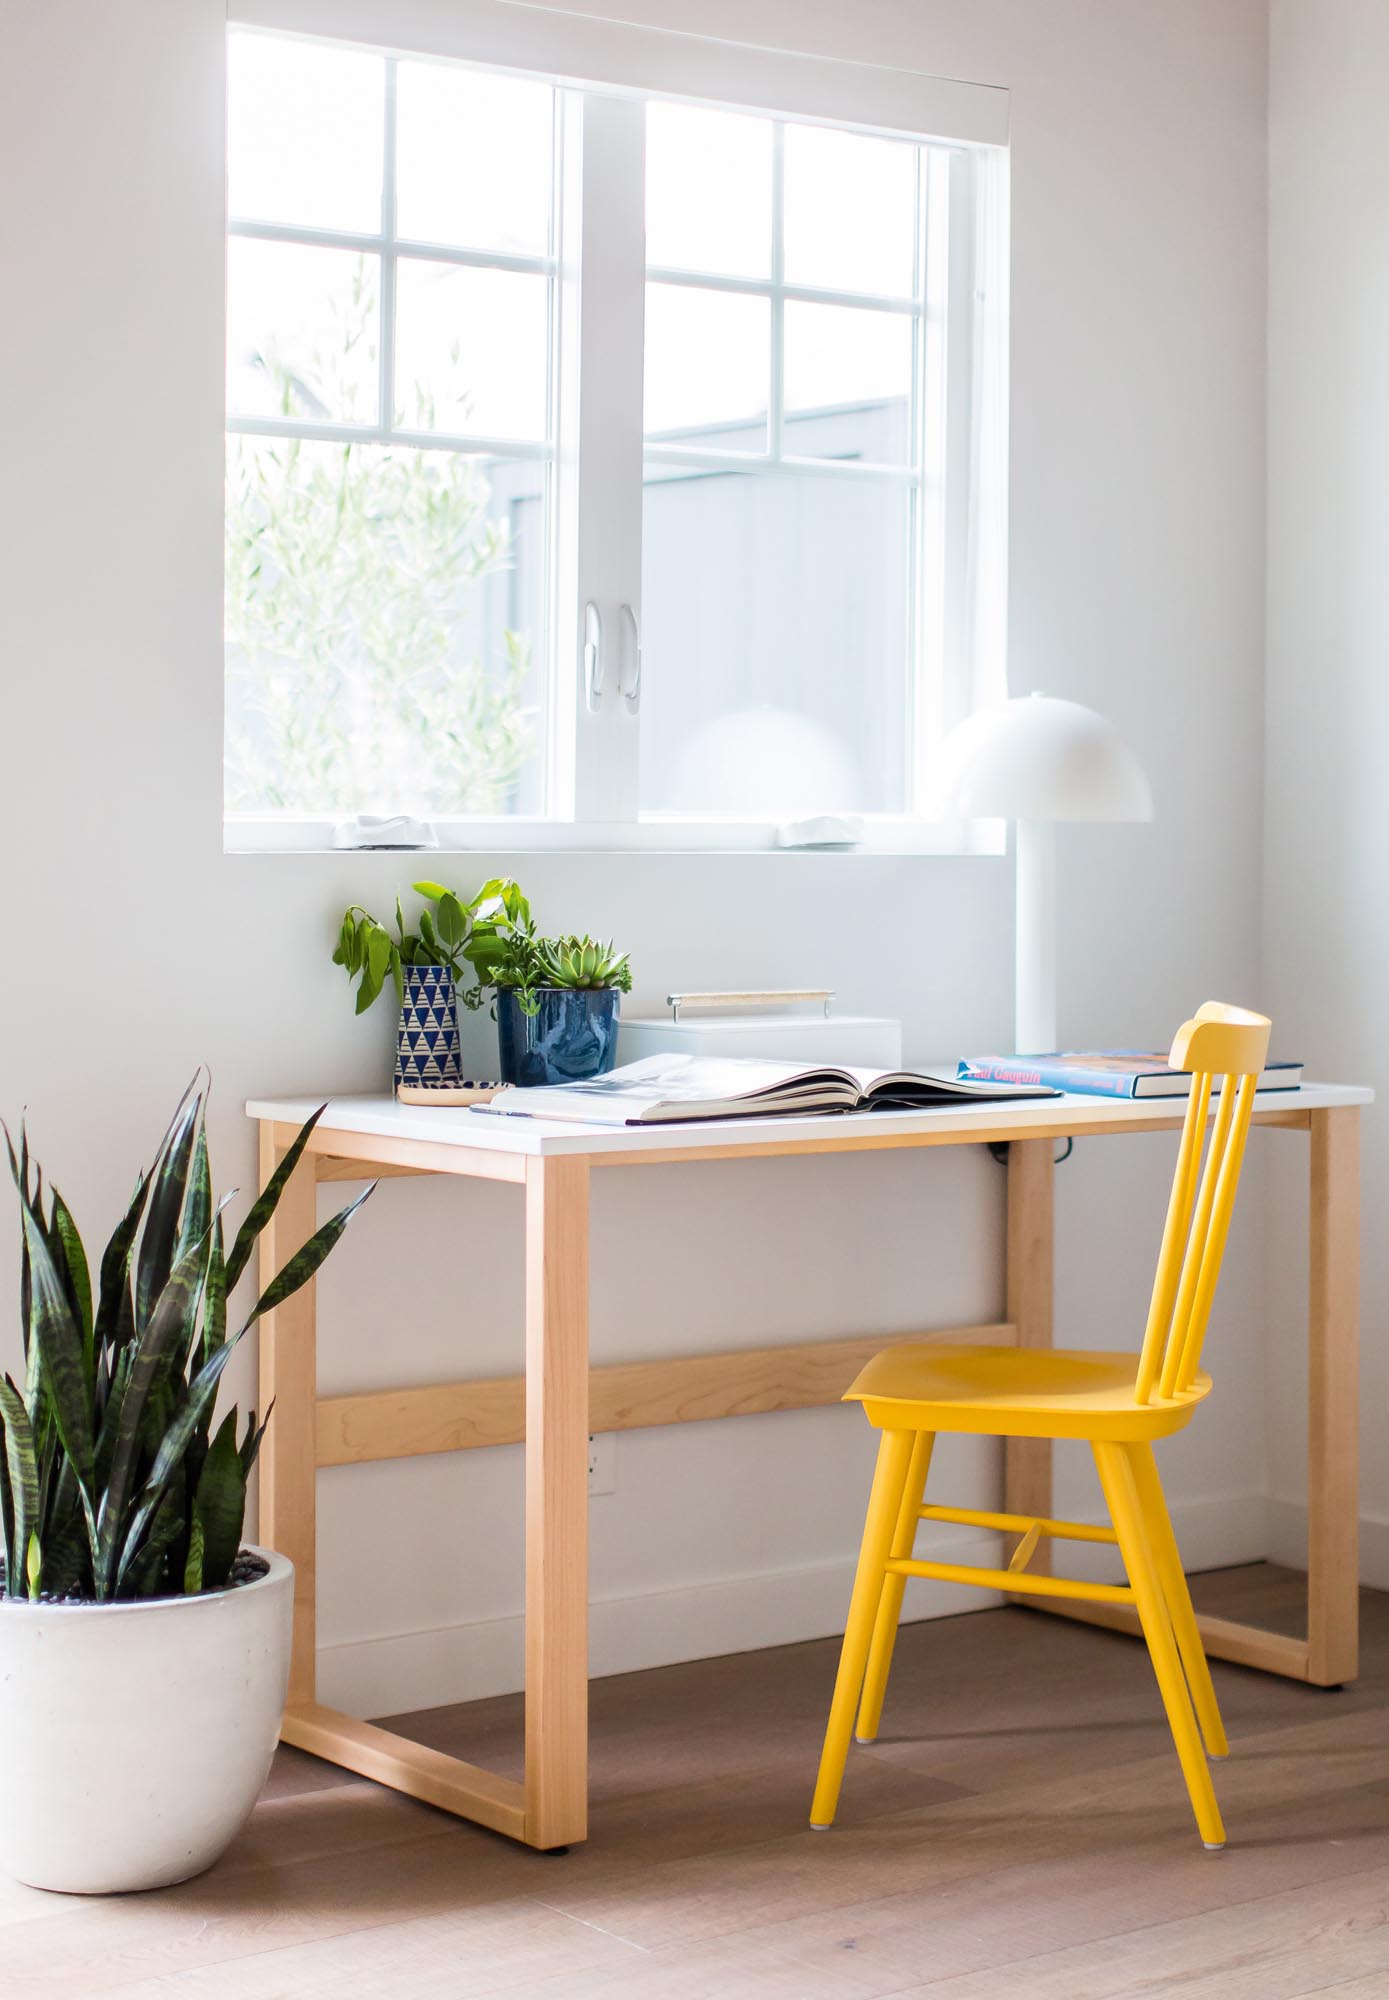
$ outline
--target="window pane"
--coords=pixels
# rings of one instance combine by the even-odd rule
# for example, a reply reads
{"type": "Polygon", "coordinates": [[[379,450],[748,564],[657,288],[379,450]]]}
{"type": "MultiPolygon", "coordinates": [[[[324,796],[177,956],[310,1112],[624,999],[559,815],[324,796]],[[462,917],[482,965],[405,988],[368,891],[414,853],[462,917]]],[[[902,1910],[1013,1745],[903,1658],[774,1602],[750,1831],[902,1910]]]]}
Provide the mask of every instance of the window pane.
{"type": "Polygon", "coordinates": [[[862,459],[904,464],[912,458],[910,423],[914,318],[908,314],[788,301],[785,306],[785,450],[790,455],[862,459]]]}
{"type": "Polygon", "coordinates": [[[548,280],[542,276],[451,265],[403,257],[397,267],[395,421],[405,428],[540,441],[546,437],[548,374],[548,280]]]}
{"type": "Polygon", "coordinates": [[[397,227],[401,236],[425,242],[514,254],[546,254],[549,248],[552,183],[553,90],[547,85],[445,65],[401,60],[397,75],[397,227]]]}
{"type": "Polygon", "coordinates": [[[233,217],[373,233],[382,227],[384,61],[364,52],[235,31],[228,41],[228,203],[233,217]]]}
{"type": "Polygon", "coordinates": [[[652,266],[764,279],[770,275],[772,123],[768,119],[653,102],[646,109],[646,258],[652,266]]]}
{"type": "Polygon", "coordinates": [[[229,440],[227,566],[228,710],[227,804],[230,810],[339,813],[411,811],[424,816],[541,810],[543,617],[547,499],[545,466],[390,446],[233,437],[229,440]]]}
{"type": "Polygon", "coordinates": [[[646,286],[645,359],[645,431],[649,436],[748,452],[765,450],[769,367],[769,305],[767,299],[652,282],[646,286]]]}
{"type": "Polygon", "coordinates": [[[917,148],[909,143],[875,139],[804,125],[787,125],[785,133],[785,274],[788,282],[824,288],[906,297],[914,295],[917,148]]]}
{"type": "Polygon", "coordinates": [[[364,424],[376,422],[378,401],[378,258],[350,251],[233,237],[228,241],[228,408],[234,415],[267,415],[364,424]]]}
{"type": "Polygon", "coordinates": [[[640,796],[642,811],[782,819],[817,811],[895,811],[904,809],[909,648],[908,587],[913,499],[906,487],[813,474],[691,472],[650,465],[644,496],[642,716],[640,796]]]}

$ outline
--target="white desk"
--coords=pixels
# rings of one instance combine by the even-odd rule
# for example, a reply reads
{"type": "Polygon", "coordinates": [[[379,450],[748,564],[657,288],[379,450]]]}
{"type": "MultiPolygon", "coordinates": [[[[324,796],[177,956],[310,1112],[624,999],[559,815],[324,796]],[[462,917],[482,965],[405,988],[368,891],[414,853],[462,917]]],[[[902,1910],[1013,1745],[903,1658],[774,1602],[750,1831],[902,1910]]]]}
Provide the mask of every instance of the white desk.
{"type": "MultiPolygon", "coordinates": [[[[525,1373],[519,1377],[325,1398],[317,1396],[314,1285],[267,1318],[261,1332],[261,1407],[277,1406],[261,1461],[261,1537],[296,1563],[295,1644],[284,1740],[542,1849],[581,1840],[587,1831],[587,1438],[590,1433],[833,1403],[883,1335],[589,1369],[588,1355],[588,1208],[591,1171],[608,1167],[1004,1142],[1009,1145],[1006,1322],[996,1326],[932,1329],[917,1337],[1043,1346],[1052,1342],[1053,1142],[1058,1138],[1178,1129],[1183,1104],[1076,1096],[925,1111],[753,1119],[639,1129],[577,1126],[397,1104],[385,1096],[332,1099],[262,1241],[263,1269],[275,1271],[315,1228],[316,1183],[393,1175],[440,1174],[511,1182],[523,1191],[525,1218],[525,1373]],[[319,1467],[524,1441],[526,1448],[526,1746],[524,1783],[514,1782],[319,1705],[315,1699],[315,1485],[319,1467]]],[[[1356,1674],[1358,1124],[1368,1089],[1315,1084],[1259,1098],[1255,1125],[1310,1134],[1309,1465],[1309,1619],[1305,1641],[1214,1618],[1201,1623],[1211,1653],[1326,1686],[1356,1674]]],[[[1035,1517],[1052,1514],[1050,1444],[1012,1439],[1006,1451],[1006,1510],[1035,1517]]],[[[319,1100],[251,1100],[247,1114],[260,1122],[263,1182],[319,1100]]],[[[1124,1626],[1128,1608],[1075,1603],[1065,1614],[1124,1626]]]]}

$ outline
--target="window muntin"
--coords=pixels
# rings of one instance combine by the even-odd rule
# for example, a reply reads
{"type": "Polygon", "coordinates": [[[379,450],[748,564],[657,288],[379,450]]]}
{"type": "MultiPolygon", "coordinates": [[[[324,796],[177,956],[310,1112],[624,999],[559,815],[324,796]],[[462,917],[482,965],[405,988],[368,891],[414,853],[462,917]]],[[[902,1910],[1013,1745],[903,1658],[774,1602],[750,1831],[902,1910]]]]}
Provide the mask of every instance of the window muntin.
{"type": "MultiPolygon", "coordinates": [[[[777,819],[812,810],[861,811],[889,846],[919,818],[923,759],[942,722],[978,698],[976,621],[996,651],[999,606],[975,621],[978,576],[998,582],[997,497],[982,542],[973,519],[983,395],[1000,389],[995,343],[980,366],[981,241],[988,148],[860,133],[778,116],[565,88],[499,71],[233,32],[233,41],[352,56],[381,79],[380,218],[375,230],[320,222],[233,214],[233,243],[358,252],[357,294],[379,293],[379,335],[330,397],[292,383],[279,408],[230,355],[232,472],[250,439],[377,443],[419,482],[456,452],[468,458],[468,533],[455,544],[477,602],[411,604],[396,628],[446,633],[424,667],[431,727],[408,727],[393,704],[412,683],[358,643],[342,711],[382,739],[376,760],[336,749],[269,795],[264,742],[240,730],[260,756],[259,796],[236,767],[236,723],[250,711],[256,672],[229,610],[229,808],[267,826],[236,845],[316,844],[314,815],[411,809],[465,845],[505,818],[515,844],[640,844],[643,821],[661,843],[702,822],[716,844],[769,845],[777,819]],[[603,609],[612,693],[603,714],[587,712],[579,657],[587,600],[603,609]],[[689,754],[701,730],[718,741],[768,707],[787,720],[710,760],[689,754]],[[640,701],[614,698],[628,687],[628,602],[644,630],[640,701]],[[471,171],[489,146],[503,154],[519,132],[510,179],[471,171]],[[628,317],[612,364],[585,325],[613,330],[616,309],[628,317]],[[462,755],[479,727],[491,731],[496,754],[462,755]],[[537,104],[544,105],[543,177],[535,171],[537,104]],[[702,562],[691,563],[690,527],[707,541],[702,562]]],[[[273,649],[259,664],[282,706],[296,675],[273,649]]],[[[289,729],[309,736],[324,694],[306,689],[289,729]]],[[[398,568],[385,582],[397,588],[402,536],[383,533],[398,568]]],[[[255,181],[237,168],[234,88],[232,189],[255,181]]]]}
{"type": "Polygon", "coordinates": [[[229,78],[227,621],[227,807],[232,813],[354,816],[361,811],[486,818],[545,812],[554,431],[554,88],[442,65],[233,30],[229,78]],[[510,178],[477,177],[479,144],[510,178]],[[351,158],[343,120],[358,120],[363,152],[351,158]],[[326,142],[343,188],[313,150],[326,142]],[[376,174],[368,204],[364,158],[376,174]]]}
{"type": "Polygon", "coordinates": [[[903,814],[912,808],[915,603],[920,580],[917,492],[923,458],[927,157],[919,145],[685,108],[647,113],[659,141],[648,159],[646,438],[642,589],[644,632],[640,802],[644,814],[787,820],[816,813],[903,814]],[[660,265],[660,247],[682,240],[674,213],[705,174],[724,185],[751,155],[761,171],[748,188],[748,212],[766,232],[759,244],[747,223],[731,237],[739,268],[715,269],[708,238],[701,274],[660,265]],[[808,224],[812,208],[832,217],[821,238],[808,224]]]}

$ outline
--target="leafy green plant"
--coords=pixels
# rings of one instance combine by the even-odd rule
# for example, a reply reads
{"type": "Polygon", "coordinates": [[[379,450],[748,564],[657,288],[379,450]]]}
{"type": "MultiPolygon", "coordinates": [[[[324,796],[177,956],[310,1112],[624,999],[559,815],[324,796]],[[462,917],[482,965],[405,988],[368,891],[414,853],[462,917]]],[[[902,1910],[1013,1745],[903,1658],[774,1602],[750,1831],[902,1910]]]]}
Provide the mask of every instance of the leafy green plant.
{"type": "Polygon", "coordinates": [[[356,1013],[365,1012],[381,993],[388,978],[394,983],[398,999],[403,999],[405,965],[447,966],[454,974],[460,999],[476,1008],[482,997],[476,988],[463,989],[460,978],[471,928],[472,905],[465,906],[454,892],[437,883],[421,882],[412,886],[426,900],[414,931],[407,931],[399,897],[395,906],[396,936],[360,906],[354,904],[344,914],[333,958],[358,982],[356,1013]]]}
{"type": "Polygon", "coordinates": [[[535,1014],[540,989],[631,989],[631,975],[627,952],[618,953],[611,942],[599,943],[586,935],[566,934],[547,938],[537,931],[528,902],[515,880],[497,877],[484,885],[470,907],[471,933],[463,953],[477,973],[478,990],[514,991],[525,1013],[535,1014]]]}
{"type": "Polygon", "coordinates": [[[107,1601],[194,1593],[226,1587],[239,1551],[249,1474],[269,1420],[249,1414],[243,1431],[235,1406],[211,1429],[219,1382],[237,1344],[261,1316],[284,1302],[319,1269],[371,1188],[318,1230],[261,1292],[248,1316],[228,1335],[228,1304],[322,1111],[308,1119],[226,1250],[222,1203],[213,1198],[206,1137],[205,1088],[194,1079],[102,1255],[95,1286],[80,1234],[67,1205],[31,1158],[23,1127],[18,1151],[5,1133],[22,1216],[21,1315],[26,1365],[22,1390],[7,1374],[0,1388],[4,1457],[0,1472],[6,1595],[107,1601]]]}
{"type": "Polygon", "coordinates": [[[412,888],[426,901],[414,931],[407,930],[399,898],[395,908],[396,935],[357,904],[345,912],[333,958],[358,984],[356,1011],[360,1014],[372,1005],[390,979],[403,998],[405,966],[419,964],[446,965],[454,974],[458,1001],[468,1009],[479,1009],[490,992],[515,991],[525,1012],[536,1013],[540,988],[632,990],[628,954],[584,935],[543,936],[537,930],[528,900],[513,878],[491,878],[468,903],[439,882],[419,881],[412,888]],[[475,975],[475,984],[465,983],[468,966],[475,975]]]}

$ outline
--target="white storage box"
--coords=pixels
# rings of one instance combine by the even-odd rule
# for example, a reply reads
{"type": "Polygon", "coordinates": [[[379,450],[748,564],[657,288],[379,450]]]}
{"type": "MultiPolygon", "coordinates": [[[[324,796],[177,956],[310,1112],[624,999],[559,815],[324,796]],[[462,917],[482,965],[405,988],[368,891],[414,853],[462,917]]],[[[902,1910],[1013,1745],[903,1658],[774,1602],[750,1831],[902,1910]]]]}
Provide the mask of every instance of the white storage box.
{"type": "Polygon", "coordinates": [[[885,1069],[901,1068],[901,1023],[885,1017],[836,1015],[831,1011],[832,993],[821,990],[779,992],[668,995],[668,1016],[621,1019],[617,1061],[626,1064],[657,1053],[677,1052],[706,1057],[754,1056],[808,1063],[834,1063],[885,1069]]]}

